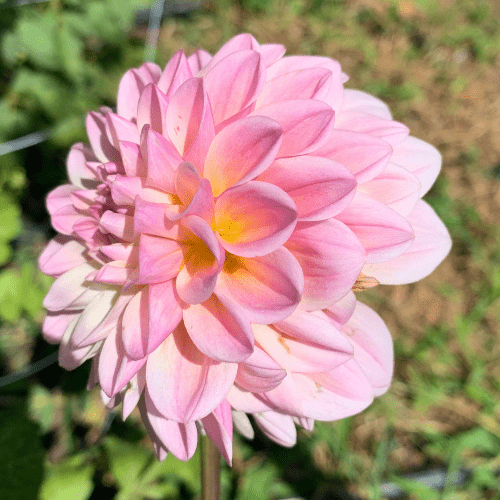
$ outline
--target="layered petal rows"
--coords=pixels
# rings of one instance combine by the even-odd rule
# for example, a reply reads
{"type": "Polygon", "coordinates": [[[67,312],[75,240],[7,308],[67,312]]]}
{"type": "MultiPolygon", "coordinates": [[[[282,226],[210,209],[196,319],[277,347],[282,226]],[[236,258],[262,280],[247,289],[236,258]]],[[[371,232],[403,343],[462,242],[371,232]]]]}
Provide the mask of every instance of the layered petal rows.
{"type": "Polygon", "coordinates": [[[68,183],[49,193],[46,205],[59,235],[49,243],[38,261],[43,272],[56,278],[43,304],[48,312],[42,329],[47,341],[60,344],[59,363],[69,371],[91,358],[92,366],[89,387],[99,384],[105,404],[112,407],[122,403],[124,419],[138,406],[160,460],[169,452],[185,461],[194,454],[200,425],[231,463],[233,425],[248,438],[254,434],[247,412],[264,433],[284,447],[296,443],[295,423],[311,431],[314,420],[336,420],[361,411],[389,388],[394,364],[391,336],[378,314],[357,300],[353,292],[380,283],[408,283],[425,277],[444,259],[451,245],[448,233],[434,211],[420,198],[434,182],[441,166],[441,156],[431,145],[410,136],[407,127],[393,120],[386,105],[371,95],[343,88],[347,78],[336,61],[324,57],[285,56],[282,45],[261,45],[250,35],[242,34],[229,41],[213,56],[201,50],[188,57],[180,50],[162,70],[151,62],[125,73],[118,88],[117,113],[107,107],[87,115],[88,144],[74,144],[67,159],[68,183]]]}

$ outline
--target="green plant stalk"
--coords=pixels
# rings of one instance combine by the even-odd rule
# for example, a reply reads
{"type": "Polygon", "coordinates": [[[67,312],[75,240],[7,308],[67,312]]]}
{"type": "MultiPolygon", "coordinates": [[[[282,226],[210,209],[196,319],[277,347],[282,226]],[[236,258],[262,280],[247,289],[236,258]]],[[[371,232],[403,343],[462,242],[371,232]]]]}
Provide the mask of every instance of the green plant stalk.
{"type": "Polygon", "coordinates": [[[202,437],[201,443],[202,447],[201,451],[202,487],[202,500],[219,500],[220,496],[220,492],[221,458],[218,450],[211,440],[206,435],[202,437]]]}

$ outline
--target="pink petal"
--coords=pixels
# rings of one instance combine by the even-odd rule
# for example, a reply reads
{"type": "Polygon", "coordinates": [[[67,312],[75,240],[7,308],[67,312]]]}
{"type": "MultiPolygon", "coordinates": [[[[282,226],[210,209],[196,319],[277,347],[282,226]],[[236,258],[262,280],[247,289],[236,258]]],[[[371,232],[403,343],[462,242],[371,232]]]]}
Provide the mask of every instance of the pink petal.
{"type": "Polygon", "coordinates": [[[389,163],[387,167],[373,179],[361,185],[359,191],[368,195],[372,198],[388,206],[401,215],[405,217],[410,214],[416,203],[420,198],[420,183],[416,176],[415,176],[403,168],[393,163],[389,163]]]}
{"type": "Polygon", "coordinates": [[[334,304],[330,306],[322,312],[329,318],[329,319],[333,321],[336,326],[345,324],[353,314],[356,304],[356,298],[355,294],[350,290],[346,295],[334,304]]]}
{"type": "Polygon", "coordinates": [[[236,308],[229,303],[224,305],[217,297],[213,296],[201,304],[191,305],[184,310],[184,323],[192,341],[202,353],[217,361],[236,362],[242,361],[249,357],[253,350],[253,331],[247,318],[236,308]]]}
{"type": "Polygon", "coordinates": [[[85,361],[96,355],[98,350],[99,346],[87,346],[89,347],[75,349],[70,344],[70,340],[76,324],[78,320],[77,316],[67,327],[63,335],[59,349],[58,356],[58,362],[61,367],[67,370],[72,370],[78,367],[85,361]]]}
{"type": "Polygon", "coordinates": [[[137,176],[144,177],[147,175],[146,164],[142,156],[139,145],[128,141],[119,141],[119,148],[125,172],[127,176],[133,177],[137,176]]]}
{"type": "Polygon", "coordinates": [[[258,180],[276,185],[289,194],[297,207],[299,218],[303,220],[322,220],[334,216],[348,206],[354,195],[357,184],[355,178],[346,167],[334,161],[314,156],[305,155],[300,157],[284,158],[277,160],[263,173],[259,176],[258,180]]]}
{"type": "Polygon", "coordinates": [[[72,184],[79,187],[89,187],[89,183],[96,182],[91,170],[87,167],[86,162],[97,161],[97,160],[90,146],[80,142],[73,145],[69,153],[66,164],[69,179],[72,184]]]}
{"type": "Polygon", "coordinates": [[[106,131],[106,120],[105,116],[109,111],[106,110],[106,113],[98,112],[89,112],[86,119],[86,128],[92,149],[95,155],[101,162],[114,161],[119,161],[119,153],[111,143],[106,131]]]}
{"type": "Polygon", "coordinates": [[[182,49],[174,54],[167,64],[157,84],[159,89],[165,94],[167,98],[170,98],[184,82],[193,76],[186,57],[182,49]]]}
{"type": "Polygon", "coordinates": [[[270,66],[283,57],[286,51],[286,46],[279,44],[261,44],[258,50],[262,54],[264,64],[266,68],[270,66]]]}
{"type": "Polygon", "coordinates": [[[204,69],[202,74],[204,75],[218,63],[227,56],[236,52],[252,50],[257,52],[260,48],[258,43],[252,35],[245,33],[241,34],[237,35],[224,44],[210,60],[204,69]]]}
{"type": "Polygon", "coordinates": [[[415,234],[415,238],[409,248],[402,254],[388,262],[376,263],[370,263],[363,268],[363,273],[376,278],[382,284],[404,284],[417,281],[429,275],[439,265],[449,252],[452,244],[447,229],[431,207],[420,199],[407,219],[411,225],[415,234]]]}
{"type": "Polygon", "coordinates": [[[284,248],[279,249],[265,256],[251,258],[227,257],[223,271],[219,276],[215,291],[216,295],[221,299],[233,302],[244,310],[250,322],[268,324],[283,319],[291,314],[297,306],[300,300],[303,288],[303,275],[300,265],[290,252],[284,248]]]}
{"type": "Polygon", "coordinates": [[[111,134],[111,140],[114,147],[118,150],[119,148],[119,141],[126,141],[139,144],[140,140],[139,132],[136,124],[112,112],[107,112],[106,117],[107,125],[111,134]]]}
{"type": "Polygon", "coordinates": [[[319,222],[299,222],[293,234],[285,245],[299,262],[304,272],[305,283],[301,307],[307,310],[316,310],[325,308],[336,302],[351,290],[365,262],[366,256],[364,248],[353,232],[340,221],[333,219],[319,222]]]}
{"type": "Polygon", "coordinates": [[[224,192],[216,201],[214,222],[216,232],[222,245],[227,251],[239,256],[250,257],[266,255],[277,249],[287,241],[295,227],[297,219],[297,212],[293,200],[280,188],[268,183],[256,181],[250,181],[243,185],[235,187],[224,192]]]}
{"type": "Polygon", "coordinates": [[[268,438],[282,446],[288,447],[292,447],[296,444],[297,436],[295,425],[291,416],[282,414],[272,411],[253,414],[254,418],[257,425],[268,438]]]}
{"type": "Polygon", "coordinates": [[[197,49],[192,55],[187,58],[193,76],[197,76],[200,71],[209,63],[212,58],[212,55],[206,51],[202,49],[197,49]]]}
{"type": "Polygon", "coordinates": [[[43,322],[42,331],[44,339],[51,344],[56,344],[60,343],[65,332],[68,327],[81,313],[81,311],[69,312],[64,311],[60,312],[48,312],[43,322]]]}
{"type": "Polygon", "coordinates": [[[143,130],[141,141],[141,150],[147,165],[147,182],[149,186],[159,188],[169,193],[174,193],[174,173],[178,166],[183,160],[173,145],[161,135],[147,126],[145,126],[143,130]]]}
{"type": "Polygon", "coordinates": [[[99,224],[102,229],[125,241],[132,242],[134,237],[133,217],[108,210],[101,217],[99,224]]]}
{"type": "Polygon", "coordinates": [[[149,355],[146,369],[147,391],[161,414],[165,417],[174,421],[184,423],[196,420],[204,417],[214,410],[224,399],[233,383],[237,369],[237,363],[223,363],[212,360],[200,352],[191,341],[185,329],[180,325],[154,352],[149,355]]]}
{"type": "Polygon", "coordinates": [[[184,251],[183,246],[176,241],[164,238],[143,234],[140,236],[139,251],[139,281],[141,284],[154,283],[160,283],[176,277],[180,270],[184,260],[184,251]]]}
{"type": "MultiPolygon", "coordinates": [[[[320,98],[336,111],[341,108],[343,101],[343,78],[340,64],[336,61],[326,57],[314,56],[289,56],[283,58],[268,68],[267,75],[267,80],[269,81],[279,76],[294,72],[315,68],[327,69],[331,73],[332,77],[330,83],[327,94],[320,98]]],[[[317,99],[320,97],[314,97],[317,99]]]]}
{"type": "Polygon", "coordinates": [[[278,157],[287,157],[310,153],[323,145],[328,139],[334,127],[334,112],[331,107],[320,101],[304,99],[283,101],[260,108],[251,114],[256,115],[261,115],[269,117],[278,122],[284,132],[278,157]]]}
{"type": "Polygon", "coordinates": [[[91,264],[85,263],[66,272],[56,279],[43,301],[43,306],[49,311],[76,310],[85,308],[91,299],[101,291],[102,285],[90,283],[86,281],[86,276],[96,269],[91,264]]]}
{"type": "Polygon", "coordinates": [[[122,175],[117,174],[114,180],[111,184],[111,195],[115,203],[120,206],[134,206],[135,204],[136,197],[139,196],[144,200],[158,203],[169,204],[171,203],[171,196],[164,192],[151,188],[146,187],[145,179],[138,177],[120,176],[122,175]]]}
{"type": "Polygon", "coordinates": [[[112,397],[124,388],[131,379],[144,364],[147,358],[137,360],[133,360],[127,356],[122,342],[117,330],[112,330],[104,342],[99,355],[99,382],[102,389],[108,397],[112,397]]]}
{"type": "Polygon", "coordinates": [[[367,257],[367,263],[377,263],[386,261],[396,258],[409,248],[414,238],[414,234],[411,225],[401,216],[385,205],[374,200],[368,196],[358,192],[355,196],[351,205],[336,217],[350,228],[361,242],[366,251],[367,257]]]}
{"type": "Polygon", "coordinates": [[[140,97],[137,110],[137,124],[136,128],[139,134],[145,125],[149,125],[151,129],[166,136],[166,133],[164,125],[165,117],[169,102],[165,95],[157,86],[150,82],[145,88],[140,97]]]}
{"type": "Polygon", "coordinates": [[[233,418],[233,422],[234,426],[239,433],[251,441],[254,437],[254,431],[251,423],[248,417],[245,413],[234,410],[232,411],[233,418]]]}
{"type": "Polygon", "coordinates": [[[171,141],[185,160],[194,164],[200,173],[202,173],[206,155],[215,133],[211,106],[202,79],[193,77],[185,82],[172,97],[166,115],[166,131],[171,141]]]}
{"type": "Polygon", "coordinates": [[[51,240],[40,256],[38,262],[40,270],[45,274],[56,277],[88,261],[86,254],[86,247],[79,242],[73,239],[68,239],[62,236],[58,236],[51,240]]]}
{"type": "Polygon", "coordinates": [[[266,392],[278,386],[286,375],[286,371],[267,353],[259,346],[255,344],[253,353],[243,362],[239,363],[235,383],[244,390],[252,392],[266,392]]]}
{"type": "Polygon", "coordinates": [[[260,396],[240,389],[235,385],[233,385],[228,393],[227,398],[232,407],[238,411],[248,413],[252,413],[271,410],[271,406],[262,400],[260,396]]]}
{"type": "Polygon", "coordinates": [[[275,158],[281,145],[282,130],[278,123],[264,116],[251,116],[237,121],[227,126],[218,133],[209,148],[204,168],[204,177],[210,181],[215,197],[219,195],[232,186],[244,183],[252,179],[269,167],[275,158]]]}
{"type": "Polygon", "coordinates": [[[274,324],[272,328],[266,325],[254,325],[255,339],[266,352],[285,369],[305,373],[313,373],[328,371],[341,365],[352,357],[353,349],[347,338],[330,323],[309,313],[301,311],[299,317],[292,320],[288,317],[289,322],[280,322],[280,331],[274,324]],[[287,331],[292,331],[294,335],[287,335],[287,331]],[[308,315],[308,319],[304,319],[304,315],[308,315]]]}
{"type": "Polygon", "coordinates": [[[301,417],[306,417],[324,421],[338,420],[358,413],[367,407],[373,400],[373,390],[358,364],[353,359],[327,373],[308,376],[304,374],[290,372],[278,387],[266,393],[261,397],[284,413],[301,417]]]}
{"type": "Polygon", "coordinates": [[[385,168],[391,158],[392,148],[388,142],[373,136],[347,130],[334,130],[332,133],[328,142],[313,153],[317,156],[322,156],[338,162],[346,166],[355,176],[359,184],[365,182],[374,177],[385,168]]]}
{"type": "Polygon", "coordinates": [[[341,129],[350,130],[370,135],[384,140],[394,147],[403,141],[409,135],[409,129],[401,123],[393,120],[384,119],[366,112],[345,111],[338,115],[335,125],[337,129],[341,129]]]}
{"type": "Polygon", "coordinates": [[[153,403],[153,402],[146,391],[146,399],[145,403],[146,411],[141,412],[142,418],[151,434],[158,439],[165,448],[180,460],[187,461],[193,456],[196,450],[198,439],[198,434],[196,422],[180,423],[169,420],[162,416],[153,403]]]}
{"type": "Polygon", "coordinates": [[[87,276],[87,280],[91,281],[116,285],[124,285],[136,274],[135,269],[128,267],[126,262],[122,261],[114,261],[106,264],[97,271],[95,271],[87,276]]]}
{"type": "Polygon", "coordinates": [[[421,186],[420,197],[424,196],[435,182],[441,168],[442,162],[442,157],[438,150],[433,146],[419,139],[409,136],[401,143],[395,147],[391,160],[394,163],[401,166],[413,174],[419,179],[421,186]]]}
{"type": "Polygon", "coordinates": [[[117,105],[117,113],[127,119],[130,120],[137,118],[137,105],[141,94],[147,84],[152,83],[157,83],[161,74],[161,70],[155,63],[147,62],[137,69],[131,69],[125,73],[120,82],[118,90],[117,105]]]}
{"type": "Polygon", "coordinates": [[[342,330],[350,339],[354,348],[354,358],[357,362],[375,390],[377,396],[383,394],[388,388],[391,382],[394,366],[394,354],[392,338],[388,329],[383,321],[377,313],[361,302],[357,302],[355,310],[352,316],[347,323],[343,326],[342,330]]]}
{"type": "MultiPolygon", "coordinates": [[[[216,125],[234,115],[254,101],[261,91],[265,81],[265,69],[260,54],[252,50],[242,50],[228,55],[208,70],[204,77],[205,87],[209,96],[212,107],[214,121],[216,125]]],[[[211,63],[215,60],[215,56],[211,63]]]]}
{"type": "Polygon", "coordinates": [[[154,349],[149,346],[150,341],[149,320],[149,309],[148,290],[144,288],[136,294],[124,309],[123,317],[121,322],[122,336],[124,351],[129,358],[136,360],[144,358],[154,349]]]}
{"type": "Polygon", "coordinates": [[[181,207],[177,206],[167,207],[167,217],[172,221],[183,219],[190,215],[198,216],[210,224],[212,223],[214,211],[214,199],[211,186],[207,179],[200,179],[199,175],[195,167],[191,163],[183,162],[179,166],[175,173],[175,179],[174,181],[176,193],[186,208],[177,213],[175,212],[181,207]]]}
{"type": "Polygon", "coordinates": [[[351,89],[345,89],[344,94],[344,100],[341,112],[346,112],[350,111],[368,113],[387,120],[391,120],[392,116],[388,106],[382,101],[374,96],[359,90],[351,89]]]}
{"type": "Polygon", "coordinates": [[[327,96],[332,83],[332,73],[328,69],[316,67],[295,71],[281,75],[269,81],[267,81],[256,103],[256,109],[278,102],[294,99],[313,99],[322,100],[327,96]]]}
{"type": "Polygon", "coordinates": [[[50,215],[54,215],[57,211],[61,209],[72,205],[71,193],[79,188],[75,186],[70,184],[64,184],[54,189],[47,195],[46,202],[47,209],[50,215]]]}
{"type": "Polygon", "coordinates": [[[137,405],[144,389],[145,385],[145,367],[143,366],[129,382],[125,390],[121,393],[122,397],[122,419],[124,422],[137,405]]]}
{"type": "Polygon", "coordinates": [[[87,212],[90,206],[94,204],[96,200],[99,195],[99,191],[92,189],[82,189],[73,191],[70,195],[74,208],[78,210],[83,212],[87,212]]]}
{"type": "Polygon", "coordinates": [[[233,423],[231,410],[231,406],[225,399],[214,411],[202,419],[203,427],[207,435],[216,446],[230,467],[232,464],[232,451],[233,423]]]}
{"type": "Polygon", "coordinates": [[[181,238],[181,234],[185,231],[177,221],[172,221],[167,218],[165,214],[166,205],[163,203],[158,203],[146,201],[139,196],[136,199],[134,217],[134,229],[136,235],[144,233],[148,234],[177,240],[181,238]]]}

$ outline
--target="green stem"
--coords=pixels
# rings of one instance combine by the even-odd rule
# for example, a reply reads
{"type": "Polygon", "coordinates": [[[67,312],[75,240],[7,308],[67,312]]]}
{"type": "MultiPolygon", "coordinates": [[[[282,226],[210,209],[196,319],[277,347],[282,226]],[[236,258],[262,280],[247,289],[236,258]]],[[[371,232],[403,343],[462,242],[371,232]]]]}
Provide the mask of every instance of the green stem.
{"type": "Polygon", "coordinates": [[[202,479],[202,500],[219,500],[220,496],[221,457],[217,448],[207,436],[203,436],[201,441],[202,479]]]}

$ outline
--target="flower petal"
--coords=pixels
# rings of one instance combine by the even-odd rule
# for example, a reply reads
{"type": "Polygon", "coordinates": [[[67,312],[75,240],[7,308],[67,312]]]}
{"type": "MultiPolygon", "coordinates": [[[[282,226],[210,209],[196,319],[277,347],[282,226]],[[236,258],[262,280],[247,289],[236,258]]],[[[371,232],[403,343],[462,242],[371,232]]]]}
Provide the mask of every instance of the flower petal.
{"type": "Polygon", "coordinates": [[[209,63],[212,58],[212,55],[206,51],[202,49],[197,49],[194,53],[190,55],[187,59],[193,76],[197,76],[200,71],[209,63]]]}
{"type": "Polygon", "coordinates": [[[79,315],[80,317],[82,310],[68,312],[64,311],[51,312],[49,311],[46,315],[42,327],[43,336],[46,341],[52,344],[58,344],[60,343],[67,328],[79,315]]]}
{"type": "Polygon", "coordinates": [[[92,149],[98,160],[102,162],[113,161],[119,161],[120,157],[118,152],[112,144],[106,130],[106,120],[105,115],[111,111],[105,108],[100,108],[106,112],[90,112],[87,114],[86,123],[87,134],[89,138],[92,149]]]}
{"type": "Polygon", "coordinates": [[[224,400],[214,411],[202,419],[202,425],[207,435],[217,448],[230,467],[232,463],[233,420],[232,419],[231,406],[227,400],[224,400]]]}
{"type": "Polygon", "coordinates": [[[385,168],[391,158],[392,148],[388,142],[373,136],[347,130],[339,130],[335,129],[332,133],[328,142],[320,148],[314,152],[314,155],[321,156],[334,160],[346,166],[355,176],[358,183],[366,182],[374,177],[385,168]]]}
{"type": "Polygon", "coordinates": [[[51,240],[40,256],[38,263],[41,271],[45,274],[56,277],[82,264],[86,263],[88,259],[85,254],[87,248],[78,241],[74,239],[70,239],[60,235],[51,240]]]}
{"type": "Polygon", "coordinates": [[[351,291],[342,298],[334,304],[323,310],[322,314],[325,314],[329,320],[333,321],[336,326],[342,325],[346,323],[352,315],[354,311],[356,304],[356,295],[351,291]]]}
{"type": "Polygon", "coordinates": [[[367,254],[367,263],[377,263],[386,261],[396,258],[409,248],[414,238],[413,228],[404,218],[388,207],[364,194],[358,192],[349,207],[335,217],[346,224],[354,233],[363,245],[367,254]]]}
{"type": "Polygon", "coordinates": [[[302,270],[298,262],[289,251],[284,248],[279,249],[265,256],[252,258],[226,257],[225,267],[218,278],[215,293],[220,299],[233,302],[243,310],[251,322],[267,324],[283,319],[291,314],[297,306],[300,300],[304,284],[302,270]]]}
{"type": "Polygon", "coordinates": [[[202,353],[217,361],[238,362],[242,361],[249,357],[253,350],[253,331],[247,318],[235,307],[229,303],[224,304],[216,296],[212,296],[200,304],[191,305],[185,309],[183,315],[184,323],[192,341],[202,353]]]}
{"type": "Polygon", "coordinates": [[[204,82],[212,107],[214,121],[216,125],[231,117],[246,107],[257,98],[265,82],[265,68],[263,64],[261,55],[253,50],[241,50],[228,55],[210,68],[204,76],[204,82]]]}
{"type": "Polygon", "coordinates": [[[168,62],[157,84],[159,89],[165,94],[167,98],[170,98],[184,82],[193,76],[188,62],[183,50],[176,52],[168,62]]]}
{"type": "Polygon", "coordinates": [[[282,446],[287,447],[292,447],[296,444],[297,436],[296,428],[291,416],[272,411],[253,414],[254,418],[257,425],[268,438],[282,446]]]}
{"type": "Polygon", "coordinates": [[[66,164],[68,177],[72,185],[83,188],[87,186],[87,188],[95,182],[95,178],[91,170],[87,167],[86,163],[89,162],[97,161],[97,159],[89,145],[79,142],[72,146],[69,153],[66,164]]]}
{"type": "Polygon", "coordinates": [[[139,134],[140,134],[145,125],[149,125],[151,129],[166,136],[165,123],[165,117],[169,103],[168,99],[162,91],[157,86],[150,82],[145,88],[142,93],[138,103],[137,114],[137,124],[136,128],[139,134]]]}
{"type": "Polygon", "coordinates": [[[311,153],[323,145],[328,139],[334,127],[334,111],[330,106],[320,101],[304,99],[282,101],[255,110],[252,114],[266,116],[278,122],[283,131],[283,138],[277,157],[287,157],[311,153]]]}
{"type": "Polygon", "coordinates": [[[298,157],[284,158],[277,160],[264,172],[259,176],[258,180],[276,185],[289,194],[297,207],[298,215],[301,220],[323,220],[334,216],[348,206],[354,195],[357,184],[354,177],[345,166],[329,159],[313,156],[306,155],[298,157]]]}
{"type": "Polygon", "coordinates": [[[431,207],[420,199],[407,219],[413,229],[415,237],[410,247],[402,254],[388,262],[374,263],[367,264],[363,269],[363,273],[376,278],[382,284],[404,284],[417,281],[429,275],[439,265],[449,252],[452,244],[447,229],[431,207]]]}
{"type": "Polygon", "coordinates": [[[357,112],[363,112],[371,114],[387,120],[391,120],[392,116],[388,106],[381,100],[372,95],[362,91],[353,89],[345,89],[344,94],[344,100],[342,108],[342,112],[352,111],[357,112]]]}
{"type": "Polygon", "coordinates": [[[210,182],[215,196],[218,196],[230,187],[241,184],[252,179],[269,167],[275,158],[281,145],[282,130],[277,122],[263,116],[251,116],[239,120],[227,126],[217,134],[209,148],[204,168],[204,175],[210,182]]]}
{"type": "Polygon", "coordinates": [[[389,331],[384,322],[376,312],[361,302],[357,302],[356,307],[353,314],[347,323],[342,327],[342,331],[348,336],[354,348],[354,358],[357,362],[375,390],[377,396],[382,395],[387,390],[390,385],[394,368],[394,352],[392,339],[389,331]]]}
{"type": "Polygon", "coordinates": [[[350,291],[358,276],[366,260],[365,250],[353,232],[341,222],[335,219],[330,219],[322,222],[299,222],[293,234],[285,245],[299,262],[303,270],[305,283],[301,307],[307,310],[316,310],[325,308],[339,300],[350,291]]]}
{"type": "Polygon", "coordinates": [[[442,163],[442,157],[438,150],[433,146],[419,139],[409,136],[401,143],[395,147],[391,160],[394,163],[401,166],[413,174],[419,179],[421,185],[420,197],[424,196],[434,183],[440,171],[442,163]]]}
{"type": "Polygon", "coordinates": [[[268,183],[256,181],[251,181],[243,185],[237,186],[224,192],[216,201],[214,223],[216,232],[219,236],[219,241],[227,251],[243,257],[251,257],[269,254],[285,243],[293,231],[297,220],[297,211],[293,200],[280,188],[268,183]]]}
{"type": "Polygon", "coordinates": [[[173,96],[167,110],[165,121],[167,134],[179,153],[187,161],[193,163],[201,174],[209,147],[215,135],[212,110],[202,78],[193,78],[186,81],[173,96]]]}
{"type": "Polygon", "coordinates": [[[149,355],[146,371],[147,385],[146,390],[161,414],[165,417],[178,422],[185,423],[205,417],[219,405],[227,394],[234,381],[237,369],[237,363],[223,363],[214,361],[200,352],[191,341],[185,329],[180,325],[154,352],[149,355]]]}

